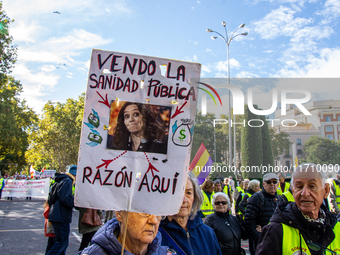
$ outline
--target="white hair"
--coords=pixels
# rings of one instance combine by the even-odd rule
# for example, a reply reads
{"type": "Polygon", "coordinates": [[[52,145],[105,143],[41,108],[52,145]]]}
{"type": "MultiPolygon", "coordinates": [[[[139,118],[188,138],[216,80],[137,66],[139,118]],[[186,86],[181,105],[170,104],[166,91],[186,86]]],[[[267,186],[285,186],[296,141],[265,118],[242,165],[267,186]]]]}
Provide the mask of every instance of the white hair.
{"type": "Polygon", "coordinates": [[[253,181],[252,179],[249,183],[249,184],[248,188],[253,190],[255,187],[260,185],[260,181],[255,179],[253,181]]]}
{"type": "Polygon", "coordinates": [[[212,203],[215,208],[215,201],[218,196],[222,196],[226,199],[228,206],[228,208],[232,209],[231,208],[230,200],[228,196],[228,195],[223,192],[218,192],[214,194],[212,198],[212,203]]]}
{"type": "Polygon", "coordinates": [[[315,174],[320,176],[315,178],[317,178],[321,180],[323,188],[324,187],[325,187],[326,180],[326,176],[324,171],[323,170],[320,165],[317,165],[313,163],[302,163],[304,164],[300,164],[297,168],[294,169],[291,180],[291,185],[293,188],[294,182],[294,176],[295,176],[299,173],[303,172],[308,173],[306,172],[311,173],[311,177],[315,177],[313,174],[314,172],[315,174]]]}

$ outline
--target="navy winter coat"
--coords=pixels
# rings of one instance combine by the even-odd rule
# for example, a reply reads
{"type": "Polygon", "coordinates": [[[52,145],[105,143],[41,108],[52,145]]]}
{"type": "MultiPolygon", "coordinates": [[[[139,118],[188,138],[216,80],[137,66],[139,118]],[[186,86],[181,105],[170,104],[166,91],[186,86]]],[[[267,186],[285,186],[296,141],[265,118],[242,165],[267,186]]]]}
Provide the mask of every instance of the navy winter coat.
{"type": "MultiPolygon", "coordinates": [[[[122,246],[117,239],[118,233],[119,235],[120,228],[119,224],[116,218],[109,221],[98,230],[94,236],[91,241],[92,245],[86,248],[81,252],[77,254],[85,254],[92,255],[90,254],[99,255],[120,255],[121,253],[122,246]]],[[[161,246],[161,240],[162,238],[160,233],[158,232],[155,238],[151,244],[149,244],[148,249],[146,255],[167,255],[167,247],[161,246]]],[[[124,251],[124,255],[134,255],[126,250],[124,251]]]]}
{"type": "Polygon", "coordinates": [[[72,217],[72,209],[74,205],[74,198],[72,194],[72,179],[68,176],[69,175],[56,173],[55,182],[58,183],[57,190],[58,199],[57,199],[56,203],[51,205],[50,208],[49,217],[49,221],[53,222],[64,223],[71,223],[72,217]]]}
{"type": "MultiPolygon", "coordinates": [[[[208,226],[203,223],[201,217],[197,214],[193,220],[189,220],[187,226],[187,233],[175,220],[169,221],[167,218],[161,222],[160,228],[162,227],[176,242],[187,255],[191,255],[193,254],[197,255],[201,254],[208,255],[222,255],[219,244],[216,237],[214,230],[208,226]]],[[[181,254],[180,253],[162,233],[162,244],[169,247],[177,252],[177,254],[181,254]]]]}

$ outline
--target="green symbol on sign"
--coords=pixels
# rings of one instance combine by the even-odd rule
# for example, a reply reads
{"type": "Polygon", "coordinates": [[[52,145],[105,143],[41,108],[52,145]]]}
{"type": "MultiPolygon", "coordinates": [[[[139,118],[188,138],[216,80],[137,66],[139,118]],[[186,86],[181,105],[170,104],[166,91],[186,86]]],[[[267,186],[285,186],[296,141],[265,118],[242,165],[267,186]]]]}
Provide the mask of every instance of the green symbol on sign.
{"type": "Polygon", "coordinates": [[[178,137],[180,140],[180,142],[183,142],[183,139],[187,138],[185,137],[187,136],[183,133],[186,132],[185,128],[182,128],[180,132],[180,136],[178,137]]]}

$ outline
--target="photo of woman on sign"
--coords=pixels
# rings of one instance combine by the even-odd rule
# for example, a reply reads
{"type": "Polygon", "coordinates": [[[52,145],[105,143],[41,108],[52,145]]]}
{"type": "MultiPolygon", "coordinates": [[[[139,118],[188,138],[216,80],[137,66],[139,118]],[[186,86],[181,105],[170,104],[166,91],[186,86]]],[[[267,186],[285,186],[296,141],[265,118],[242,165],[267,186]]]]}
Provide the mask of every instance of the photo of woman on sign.
{"type": "Polygon", "coordinates": [[[168,134],[171,111],[171,107],[152,105],[130,102],[126,102],[118,106],[114,100],[111,105],[111,109],[109,130],[107,146],[108,149],[135,151],[149,152],[165,154],[167,153],[167,146],[168,134]]]}

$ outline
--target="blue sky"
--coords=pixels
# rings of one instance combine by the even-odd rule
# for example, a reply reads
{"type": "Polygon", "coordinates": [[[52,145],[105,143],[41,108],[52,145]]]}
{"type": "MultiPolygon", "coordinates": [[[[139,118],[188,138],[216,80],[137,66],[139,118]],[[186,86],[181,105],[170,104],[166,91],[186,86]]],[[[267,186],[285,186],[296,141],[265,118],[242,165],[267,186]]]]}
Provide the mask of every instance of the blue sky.
{"type": "MultiPolygon", "coordinates": [[[[240,78],[279,77],[283,78],[294,77],[339,77],[340,63],[339,30],[340,0],[228,0],[224,1],[212,0],[159,1],[105,0],[60,0],[56,1],[46,0],[3,0],[3,8],[11,19],[16,19],[9,30],[14,39],[14,43],[18,45],[18,60],[11,74],[23,84],[24,91],[22,95],[36,112],[40,113],[43,106],[48,100],[64,102],[68,98],[76,98],[86,90],[89,63],[92,49],[98,49],[147,55],[202,63],[201,77],[214,78],[227,77],[226,46],[222,39],[211,40],[212,33],[206,32],[207,27],[224,34],[224,29],[221,22],[226,21],[228,32],[233,32],[242,22],[247,25],[238,31],[250,33],[246,37],[240,36],[230,43],[231,77],[240,78]],[[52,13],[57,11],[61,14],[52,13]]],[[[318,86],[312,90],[315,95],[328,89],[318,86]]],[[[338,99],[333,90],[325,98],[338,99]]]]}

